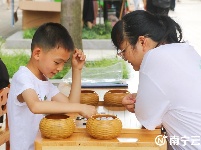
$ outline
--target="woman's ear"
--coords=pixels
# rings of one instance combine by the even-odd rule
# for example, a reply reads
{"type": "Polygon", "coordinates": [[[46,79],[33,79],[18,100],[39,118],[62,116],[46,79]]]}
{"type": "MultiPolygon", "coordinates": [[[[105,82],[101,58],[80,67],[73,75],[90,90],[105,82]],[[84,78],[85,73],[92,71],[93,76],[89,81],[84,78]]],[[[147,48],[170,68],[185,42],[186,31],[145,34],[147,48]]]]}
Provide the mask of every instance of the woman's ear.
{"type": "Polygon", "coordinates": [[[143,46],[145,43],[146,45],[146,37],[144,36],[139,36],[138,39],[139,43],[143,46]]]}
{"type": "Polygon", "coordinates": [[[138,40],[140,44],[140,46],[144,47],[143,48],[143,51],[146,52],[150,50],[151,49],[155,48],[155,46],[157,43],[150,38],[143,36],[139,36],[138,40]]]}
{"type": "Polygon", "coordinates": [[[147,45],[146,37],[144,36],[139,36],[138,39],[138,41],[137,41],[139,48],[140,46],[142,51],[146,51],[147,47],[146,49],[147,45]]]}

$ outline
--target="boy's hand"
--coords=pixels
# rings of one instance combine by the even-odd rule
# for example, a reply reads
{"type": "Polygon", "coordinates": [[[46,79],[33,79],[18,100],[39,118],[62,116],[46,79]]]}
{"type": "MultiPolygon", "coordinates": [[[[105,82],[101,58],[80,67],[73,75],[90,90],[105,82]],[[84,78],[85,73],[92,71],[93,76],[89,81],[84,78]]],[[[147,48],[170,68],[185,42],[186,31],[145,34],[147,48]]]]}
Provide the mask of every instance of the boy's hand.
{"type": "Polygon", "coordinates": [[[133,114],[135,111],[135,106],[136,98],[135,100],[136,94],[129,94],[127,95],[122,99],[122,103],[128,111],[132,112],[133,114]]]}
{"type": "Polygon", "coordinates": [[[75,49],[75,50],[72,56],[72,66],[74,69],[78,69],[81,70],[83,67],[85,62],[86,56],[85,56],[83,51],[79,49],[75,49]]]}
{"type": "Polygon", "coordinates": [[[81,112],[79,114],[85,118],[89,118],[93,115],[97,114],[97,110],[96,110],[95,106],[87,105],[88,104],[83,104],[81,112]]]}

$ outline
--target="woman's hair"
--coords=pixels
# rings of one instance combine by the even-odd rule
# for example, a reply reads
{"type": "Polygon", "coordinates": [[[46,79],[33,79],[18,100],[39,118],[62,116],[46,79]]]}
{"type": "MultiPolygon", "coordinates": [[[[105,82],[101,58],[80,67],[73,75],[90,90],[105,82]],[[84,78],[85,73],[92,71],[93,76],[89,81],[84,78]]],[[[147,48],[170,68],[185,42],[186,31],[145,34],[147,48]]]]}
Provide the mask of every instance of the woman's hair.
{"type": "Polygon", "coordinates": [[[74,45],[73,41],[66,28],[60,24],[59,23],[55,23],[49,22],[51,23],[46,23],[40,26],[36,31],[33,37],[31,45],[31,49],[33,52],[33,49],[37,46],[41,48],[45,51],[51,50],[52,49],[61,47],[69,51],[73,51],[74,49],[74,45]]]}
{"type": "Polygon", "coordinates": [[[115,24],[112,30],[111,35],[112,41],[115,47],[118,49],[124,40],[128,40],[128,41],[133,47],[136,44],[139,36],[145,36],[150,38],[156,42],[158,43],[158,45],[165,43],[179,43],[183,42],[182,39],[182,31],[179,25],[172,19],[168,16],[162,15],[154,15],[146,11],[142,10],[137,10],[127,14],[119,21],[115,24]]]}

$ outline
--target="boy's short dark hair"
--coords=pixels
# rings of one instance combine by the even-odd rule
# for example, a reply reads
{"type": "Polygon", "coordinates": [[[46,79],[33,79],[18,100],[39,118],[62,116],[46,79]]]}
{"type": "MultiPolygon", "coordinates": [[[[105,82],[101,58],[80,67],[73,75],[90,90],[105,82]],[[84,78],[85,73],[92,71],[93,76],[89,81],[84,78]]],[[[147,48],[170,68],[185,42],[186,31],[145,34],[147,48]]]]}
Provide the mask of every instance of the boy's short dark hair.
{"type": "Polygon", "coordinates": [[[50,22],[42,25],[37,29],[33,37],[31,45],[31,50],[32,52],[35,47],[39,47],[41,48],[45,51],[49,51],[48,50],[61,47],[69,51],[73,51],[74,49],[74,45],[73,41],[66,28],[60,24],[58,23],[54,23],[50,22]]]}

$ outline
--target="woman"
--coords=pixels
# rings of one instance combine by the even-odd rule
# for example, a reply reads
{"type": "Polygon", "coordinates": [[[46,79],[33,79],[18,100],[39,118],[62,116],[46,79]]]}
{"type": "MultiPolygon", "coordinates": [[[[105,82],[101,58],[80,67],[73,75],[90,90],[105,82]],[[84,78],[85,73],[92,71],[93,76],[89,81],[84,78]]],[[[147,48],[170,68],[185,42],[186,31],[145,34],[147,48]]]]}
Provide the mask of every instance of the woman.
{"type": "Polygon", "coordinates": [[[139,82],[137,95],[133,94],[128,95],[122,100],[122,104],[131,112],[136,113],[136,117],[144,127],[150,130],[154,130],[157,127],[162,125],[166,129],[168,141],[174,150],[183,149],[188,150],[201,149],[200,141],[201,129],[201,108],[200,110],[201,102],[201,58],[194,49],[193,47],[182,41],[182,32],[180,26],[173,20],[167,16],[154,15],[146,11],[141,10],[137,10],[126,15],[119,21],[113,27],[111,35],[113,43],[118,50],[117,53],[120,56],[126,61],[132,65],[135,71],[139,71],[139,82]],[[177,142],[173,141],[176,137],[177,142]]]}

